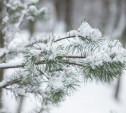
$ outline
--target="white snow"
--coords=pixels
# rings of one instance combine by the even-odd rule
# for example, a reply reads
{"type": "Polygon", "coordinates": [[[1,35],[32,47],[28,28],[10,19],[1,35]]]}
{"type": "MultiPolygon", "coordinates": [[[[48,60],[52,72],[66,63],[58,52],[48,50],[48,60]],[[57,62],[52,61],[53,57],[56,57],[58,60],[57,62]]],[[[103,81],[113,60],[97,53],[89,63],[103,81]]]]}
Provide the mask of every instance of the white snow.
{"type": "Polygon", "coordinates": [[[38,2],[40,0],[25,0],[25,3],[30,4],[34,4],[38,2]]]}
{"type": "Polygon", "coordinates": [[[119,98],[120,100],[118,101],[114,99],[115,85],[115,83],[111,84],[107,84],[95,83],[85,83],[85,85],[82,85],[82,86],[79,91],[78,91],[73,95],[72,96],[67,98],[65,102],[61,103],[61,105],[52,109],[51,113],[112,113],[125,113],[126,101],[125,95],[126,93],[126,79],[125,75],[124,75],[121,80],[122,80],[120,93],[119,94],[119,98]]]}
{"type": "Polygon", "coordinates": [[[16,35],[13,36],[13,40],[11,40],[11,41],[8,46],[8,47],[10,50],[14,50],[19,48],[21,48],[19,49],[24,48],[25,45],[29,43],[28,42],[29,33],[25,31],[21,31],[14,34],[16,35]]]}
{"type": "Polygon", "coordinates": [[[7,4],[8,7],[14,10],[20,6],[24,6],[23,5],[20,0],[9,0],[9,2],[7,4]]]}
{"type": "Polygon", "coordinates": [[[4,81],[0,82],[0,87],[4,86],[7,82],[5,81],[7,80],[2,80],[4,81]]]}
{"type": "Polygon", "coordinates": [[[85,22],[84,21],[78,29],[79,32],[85,39],[86,37],[93,40],[97,40],[97,39],[101,38],[102,35],[101,32],[97,29],[90,28],[92,27],[87,23],[85,22]]]}
{"type": "Polygon", "coordinates": [[[62,76],[58,76],[60,77],[51,77],[49,81],[49,85],[54,89],[62,89],[63,85],[63,80],[62,76]]]}
{"type": "Polygon", "coordinates": [[[7,51],[8,50],[4,48],[0,48],[0,57],[4,55],[7,51]]]}
{"type": "Polygon", "coordinates": [[[14,66],[14,67],[22,65],[24,59],[22,55],[18,55],[18,57],[15,57],[15,58],[11,60],[6,63],[0,63],[0,68],[4,68],[14,66]]]}
{"type": "MultiPolygon", "coordinates": [[[[60,104],[61,105],[57,107],[57,106],[52,109],[51,108],[51,113],[112,113],[110,112],[117,113],[125,113],[126,104],[126,100],[125,96],[126,92],[126,76],[124,75],[123,74],[121,81],[122,79],[121,85],[121,89],[119,95],[119,101],[116,101],[114,98],[115,87],[116,81],[111,84],[94,83],[85,83],[85,84],[81,86],[81,88],[69,97],[67,97],[65,101],[60,104]]],[[[8,94],[6,97],[6,92],[4,92],[4,100],[3,100],[5,108],[12,113],[16,113],[15,108],[18,105],[14,97],[8,92],[8,94]]],[[[33,108],[35,104],[39,106],[39,104],[37,100],[30,96],[26,99],[23,105],[23,113],[28,113],[33,108]]]]}

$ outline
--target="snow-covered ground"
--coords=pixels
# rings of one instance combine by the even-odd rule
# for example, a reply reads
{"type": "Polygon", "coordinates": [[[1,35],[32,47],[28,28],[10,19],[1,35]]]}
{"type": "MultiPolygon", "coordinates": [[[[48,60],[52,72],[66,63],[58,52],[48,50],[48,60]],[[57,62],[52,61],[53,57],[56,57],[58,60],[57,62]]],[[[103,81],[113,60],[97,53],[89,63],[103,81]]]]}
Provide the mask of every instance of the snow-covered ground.
{"type": "Polygon", "coordinates": [[[119,97],[120,97],[119,101],[116,101],[114,98],[115,87],[115,83],[110,85],[106,84],[98,83],[87,83],[78,91],[73,95],[75,96],[68,97],[65,102],[62,103],[61,106],[57,107],[58,108],[53,109],[51,113],[126,113],[126,96],[125,98],[126,92],[126,76],[123,76],[121,86],[120,93],[119,97]]]}
{"type": "MultiPolygon", "coordinates": [[[[118,101],[114,99],[115,85],[116,82],[114,82],[110,84],[97,83],[93,82],[83,84],[81,88],[73,94],[72,93],[71,97],[67,97],[65,101],[61,103],[58,107],[54,107],[51,111],[50,113],[126,113],[126,96],[125,98],[126,92],[126,77],[124,74],[121,79],[121,86],[119,98],[119,101],[118,101]]],[[[15,108],[17,107],[17,103],[14,98],[11,94],[6,94],[8,95],[4,95],[4,101],[3,99],[4,105],[6,110],[12,112],[10,113],[15,113],[16,109],[15,108]]],[[[27,98],[23,106],[24,108],[22,113],[26,113],[34,106],[35,102],[36,101],[30,98],[28,100],[27,98]]]]}

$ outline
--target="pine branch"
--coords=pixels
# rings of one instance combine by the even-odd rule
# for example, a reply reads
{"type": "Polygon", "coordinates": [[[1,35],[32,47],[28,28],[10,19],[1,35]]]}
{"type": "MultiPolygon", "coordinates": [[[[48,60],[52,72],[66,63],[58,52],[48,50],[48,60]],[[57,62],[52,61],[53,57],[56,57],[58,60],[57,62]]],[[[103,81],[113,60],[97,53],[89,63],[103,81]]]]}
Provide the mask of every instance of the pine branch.
{"type": "MultiPolygon", "coordinates": [[[[30,46],[32,45],[30,44],[28,44],[24,46],[24,49],[14,50],[7,50],[6,48],[4,52],[0,57],[5,57],[5,55],[10,54],[18,53],[16,54],[21,53],[26,53],[26,50],[25,49],[30,46]]],[[[71,36],[70,36],[58,39],[54,41],[54,43],[57,42],[61,41],[65,39],[74,38],[77,36],[75,35],[71,36]]],[[[69,56],[65,58],[84,58],[84,57],[79,56],[75,57],[77,56],[73,57],[72,56],[70,57],[69,56]]],[[[79,35],[78,37],[83,38],[85,37],[79,35]]],[[[33,44],[33,45],[37,42],[35,42],[31,44],[33,44]]],[[[16,68],[15,66],[14,68],[16,68]]],[[[3,47],[3,49],[4,49],[4,48],[3,47]]],[[[65,56],[64,55],[64,57],[65,57],[65,56]]],[[[19,65],[19,67],[20,67],[20,66],[19,65]]]]}
{"type": "Polygon", "coordinates": [[[74,62],[65,61],[64,63],[63,61],[63,63],[71,65],[82,66],[84,65],[74,62]]]}
{"type": "Polygon", "coordinates": [[[0,69],[7,69],[16,68],[20,68],[24,66],[24,64],[23,63],[17,64],[5,63],[1,63],[0,65],[0,69]]]}
{"type": "MultiPolygon", "coordinates": [[[[5,88],[6,88],[11,85],[21,82],[22,78],[23,79],[22,75],[20,78],[17,78],[11,81],[4,81],[0,82],[0,89],[5,88]]],[[[64,61],[66,62],[62,62],[62,63],[70,65],[80,66],[84,66],[81,64],[79,64],[74,62],[64,61]]],[[[18,65],[18,67],[14,66],[6,67],[7,68],[16,68],[25,66],[23,65],[18,65]]],[[[59,71],[63,71],[63,69],[58,69],[51,71],[52,72],[59,71]]],[[[35,63],[38,64],[45,64],[45,62],[43,61],[41,62],[35,63]]],[[[41,71],[42,76],[43,74],[45,73],[41,71]]],[[[5,67],[4,66],[4,68],[5,68],[5,67]]],[[[32,93],[33,93],[33,92],[32,91],[32,93]]]]}
{"type": "MultiPolygon", "coordinates": [[[[65,38],[60,38],[54,41],[55,42],[53,43],[58,42],[65,39],[76,38],[76,36],[77,35],[72,35],[74,36],[63,37],[65,38]]],[[[80,35],[78,36],[77,37],[84,38],[84,37],[80,35]]]]}
{"type": "Polygon", "coordinates": [[[87,57],[83,56],[63,56],[66,58],[82,58],[82,59],[87,57]]]}
{"type": "MultiPolygon", "coordinates": [[[[6,88],[11,85],[21,82],[22,78],[23,79],[22,75],[20,78],[17,78],[11,81],[4,81],[0,82],[0,89],[5,88],[6,88]]],[[[63,63],[71,65],[82,66],[84,65],[80,64],[74,62],[64,61],[66,62],[61,62],[63,63]]],[[[18,65],[18,67],[14,66],[6,67],[7,68],[16,68],[25,66],[23,65],[18,65]]],[[[63,71],[63,69],[58,69],[50,71],[51,72],[59,71],[63,71]]],[[[44,61],[36,63],[37,65],[40,64],[45,64],[45,62],[44,61]]],[[[44,72],[43,72],[39,70],[38,71],[42,74],[40,75],[45,75],[44,72]]],[[[32,91],[31,93],[33,93],[32,91]]],[[[5,70],[5,67],[4,68],[5,70]]],[[[35,77],[36,77],[36,76],[35,75],[35,77]]]]}
{"type": "MultiPolygon", "coordinates": [[[[21,68],[25,66],[23,63],[18,64],[8,63],[1,63],[0,65],[0,69],[4,69],[17,68],[21,68]]],[[[41,64],[45,64],[47,62],[43,61],[41,61],[34,64],[38,65],[41,64]]]]}
{"type": "Polygon", "coordinates": [[[13,50],[9,50],[7,49],[1,48],[5,50],[4,51],[0,57],[1,58],[6,56],[7,55],[12,55],[16,53],[17,54],[22,53],[26,53],[25,47],[24,49],[13,50]]]}
{"type": "Polygon", "coordinates": [[[26,6],[24,10],[26,10],[22,12],[22,14],[19,19],[18,24],[17,22],[16,26],[18,29],[21,25],[25,17],[25,16],[28,12],[28,8],[26,6]]]}
{"type": "MultiPolygon", "coordinates": [[[[25,66],[23,63],[16,64],[10,63],[1,63],[0,65],[0,69],[4,69],[17,68],[21,68],[25,66]]],[[[72,59],[77,58],[87,58],[83,56],[64,56],[62,57],[69,58],[74,58],[72,59]]],[[[83,65],[71,62],[63,62],[63,63],[75,65],[81,66],[83,65]]],[[[42,60],[44,61],[42,61],[35,63],[37,65],[42,64],[46,64],[46,61],[42,60]]]]}
{"type": "Polygon", "coordinates": [[[20,79],[16,79],[11,81],[5,82],[7,81],[2,81],[0,84],[0,89],[5,88],[8,86],[12,85],[16,83],[20,82],[21,77],[20,79]]]}

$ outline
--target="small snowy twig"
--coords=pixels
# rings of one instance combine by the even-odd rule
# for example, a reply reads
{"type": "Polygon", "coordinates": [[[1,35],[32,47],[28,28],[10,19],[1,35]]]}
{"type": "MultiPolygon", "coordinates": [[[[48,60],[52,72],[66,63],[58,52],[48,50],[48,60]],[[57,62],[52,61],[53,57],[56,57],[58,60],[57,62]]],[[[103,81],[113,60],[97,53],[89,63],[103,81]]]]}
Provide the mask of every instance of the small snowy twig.
{"type": "MultiPolygon", "coordinates": [[[[74,35],[72,36],[70,36],[58,39],[53,42],[57,42],[65,39],[74,38],[78,36],[74,35]]],[[[85,38],[83,36],[79,35],[78,37],[83,38],[85,38]]]]}
{"type": "Polygon", "coordinates": [[[18,23],[16,25],[17,28],[19,28],[21,24],[24,19],[24,18],[28,11],[27,8],[27,7],[26,5],[24,11],[22,11],[22,14],[20,18],[19,19],[18,23]]]}
{"type": "Polygon", "coordinates": [[[16,83],[20,82],[20,79],[14,79],[16,80],[8,81],[4,81],[4,79],[1,83],[0,81],[0,89],[5,88],[8,86],[12,85],[16,83]]]}
{"type": "Polygon", "coordinates": [[[84,65],[74,62],[65,61],[67,62],[63,62],[63,63],[71,65],[82,66],[84,65]]]}
{"type": "Polygon", "coordinates": [[[4,48],[1,48],[4,50],[0,56],[1,58],[5,56],[6,55],[17,53],[17,54],[20,53],[26,53],[26,50],[24,49],[13,50],[9,50],[4,48]]]}
{"type": "Polygon", "coordinates": [[[19,68],[24,66],[22,63],[18,64],[13,63],[15,64],[11,63],[0,63],[0,69],[4,69],[15,68],[19,68]]]}
{"type": "Polygon", "coordinates": [[[63,56],[66,58],[87,58],[84,56],[63,56]]]}

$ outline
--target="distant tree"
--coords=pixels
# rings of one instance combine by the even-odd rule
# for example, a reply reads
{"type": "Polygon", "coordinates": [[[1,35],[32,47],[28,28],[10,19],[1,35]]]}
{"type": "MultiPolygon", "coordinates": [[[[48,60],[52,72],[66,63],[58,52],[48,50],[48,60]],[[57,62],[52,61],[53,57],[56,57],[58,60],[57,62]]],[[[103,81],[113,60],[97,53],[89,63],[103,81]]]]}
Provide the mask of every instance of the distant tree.
{"type": "MultiPolygon", "coordinates": [[[[4,15],[3,12],[4,14],[4,10],[3,3],[0,2],[0,48],[4,48],[4,37],[3,39],[4,36],[2,32],[3,27],[2,24],[2,19],[4,15]]],[[[0,69],[0,81],[4,80],[3,79],[4,70],[0,69]]],[[[2,107],[2,100],[1,102],[2,98],[2,91],[0,88],[0,110],[2,107]]],[[[0,63],[3,63],[4,61],[4,56],[0,57],[0,63]]]]}

